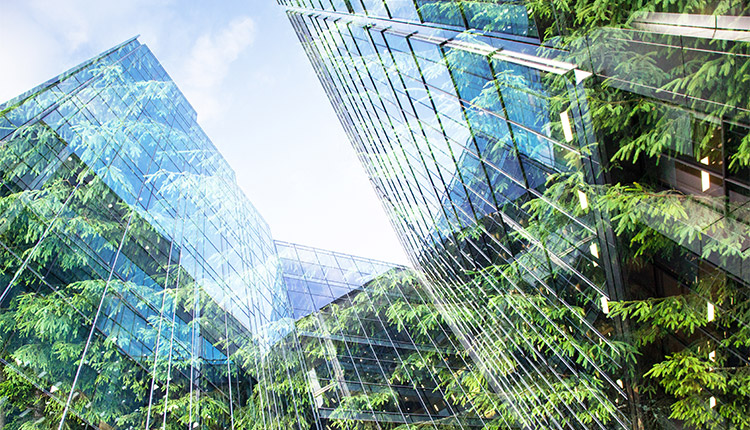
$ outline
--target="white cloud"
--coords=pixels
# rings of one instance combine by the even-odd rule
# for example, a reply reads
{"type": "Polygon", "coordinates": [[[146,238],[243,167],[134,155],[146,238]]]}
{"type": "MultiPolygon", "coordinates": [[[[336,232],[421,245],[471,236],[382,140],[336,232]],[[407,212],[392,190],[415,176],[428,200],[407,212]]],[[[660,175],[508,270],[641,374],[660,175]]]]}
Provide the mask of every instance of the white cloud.
{"type": "Polygon", "coordinates": [[[0,26],[0,48],[5,58],[12,59],[7,66],[0,68],[0,101],[5,101],[46,80],[139,33],[144,35],[143,41],[151,46],[168,35],[179,41],[189,40],[182,29],[191,27],[182,17],[175,18],[175,12],[168,6],[176,0],[122,0],[117,2],[96,0],[0,0],[3,22],[0,26]]]}
{"type": "Polygon", "coordinates": [[[197,39],[190,54],[181,70],[176,73],[177,79],[187,98],[191,101],[203,120],[209,120],[219,115],[222,110],[219,93],[221,86],[228,74],[232,63],[239,58],[243,51],[251,45],[255,36],[255,23],[250,17],[241,17],[234,20],[225,28],[218,32],[204,34],[197,39]]]}
{"type": "Polygon", "coordinates": [[[76,63],[68,58],[58,37],[50,33],[45,25],[30,17],[24,4],[18,7],[12,5],[3,10],[3,23],[0,27],[0,50],[6,60],[0,68],[0,103],[10,99],[56,75],[76,63]]]}
{"type": "Polygon", "coordinates": [[[105,42],[108,44],[119,43],[123,37],[121,33],[127,29],[128,37],[136,35],[131,30],[133,23],[138,22],[140,26],[147,19],[165,21],[164,10],[175,0],[121,0],[117,2],[96,0],[68,0],[64,1],[44,0],[27,0],[25,5],[36,21],[43,24],[48,32],[53,32],[58,37],[68,52],[75,52],[80,49],[88,51],[91,43],[99,39],[115,36],[118,40],[105,42]],[[148,9],[148,15],[143,12],[148,9]]]}

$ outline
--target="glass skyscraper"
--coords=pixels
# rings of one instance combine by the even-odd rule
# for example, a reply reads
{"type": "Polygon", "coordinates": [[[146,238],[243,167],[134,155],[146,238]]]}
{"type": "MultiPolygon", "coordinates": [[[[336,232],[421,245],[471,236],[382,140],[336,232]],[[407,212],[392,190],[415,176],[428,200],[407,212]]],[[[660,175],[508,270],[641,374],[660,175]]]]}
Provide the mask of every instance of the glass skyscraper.
{"type": "Polygon", "coordinates": [[[254,394],[254,385],[267,380],[260,365],[264,352],[294,326],[282,324],[290,311],[269,227],[236,186],[232,170],[197,124],[195,112],[147,47],[132,39],[0,106],[0,173],[3,179],[0,194],[0,310],[1,351],[0,356],[0,427],[15,428],[229,428],[235,426],[254,394]]]}
{"type": "Polygon", "coordinates": [[[750,172],[747,66],[748,7],[740,1],[703,2],[679,1],[648,5],[637,2],[534,2],[359,0],[280,0],[343,125],[415,266],[424,272],[431,297],[482,375],[497,404],[484,407],[493,428],[615,429],[638,428],[742,428],[750,426],[750,398],[743,388],[750,383],[748,291],[750,172]]]}

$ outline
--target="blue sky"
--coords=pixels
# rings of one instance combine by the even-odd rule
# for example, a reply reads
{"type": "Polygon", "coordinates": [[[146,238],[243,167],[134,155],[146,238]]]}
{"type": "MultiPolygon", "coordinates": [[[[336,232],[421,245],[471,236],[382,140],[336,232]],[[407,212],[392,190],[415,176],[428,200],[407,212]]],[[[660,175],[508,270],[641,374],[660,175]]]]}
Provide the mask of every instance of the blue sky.
{"type": "Polygon", "coordinates": [[[393,262],[408,263],[380,204],[319,83],[281,7],[272,0],[223,0],[212,2],[193,0],[0,0],[0,13],[3,23],[0,27],[0,50],[3,54],[3,65],[0,69],[0,100],[5,101],[104,50],[137,34],[154,52],[197,111],[199,122],[236,171],[239,184],[270,225],[275,238],[393,262]]]}

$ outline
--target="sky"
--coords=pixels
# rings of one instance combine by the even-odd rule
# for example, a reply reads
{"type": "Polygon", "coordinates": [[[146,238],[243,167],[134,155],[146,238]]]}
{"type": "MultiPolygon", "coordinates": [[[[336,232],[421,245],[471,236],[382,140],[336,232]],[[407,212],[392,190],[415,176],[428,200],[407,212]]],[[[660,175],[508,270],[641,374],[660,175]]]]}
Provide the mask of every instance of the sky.
{"type": "Polygon", "coordinates": [[[0,101],[5,101],[135,35],[152,50],[198,113],[198,122],[234,169],[241,188],[270,225],[273,236],[277,239],[403,264],[408,262],[382,207],[338,121],[330,104],[282,8],[273,0],[223,0],[212,2],[197,0],[0,0],[0,52],[4,53],[0,73],[0,101]]]}

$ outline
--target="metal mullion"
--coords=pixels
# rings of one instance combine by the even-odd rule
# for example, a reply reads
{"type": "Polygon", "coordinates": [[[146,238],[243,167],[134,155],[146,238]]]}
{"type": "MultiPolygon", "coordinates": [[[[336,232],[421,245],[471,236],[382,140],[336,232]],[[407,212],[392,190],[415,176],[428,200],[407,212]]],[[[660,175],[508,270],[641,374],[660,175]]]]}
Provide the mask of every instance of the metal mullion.
{"type": "MultiPolygon", "coordinates": [[[[556,292],[543,280],[537,276],[534,272],[526,268],[522,263],[518,262],[524,271],[533,277],[540,284],[544,286],[547,291],[551,294],[569,311],[574,312],[570,304],[560,298],[556,292]]],[[[580,321],[590,330],[598,335],[600,342],[603,342],[612,348],[611,342],[599,333],[593,325],[584,318],[580,321]]],[[[482,250],[471,242],[469,243],[476,248],[478,252],[482,253],[482,250]]],[[[490,236],[492,241],[499,243],[495,238],[490,236]]],[[[517,261],[517,257],[512,257],[513,261],[517,261]]],[[[592,361],[588,360],[592,365],[596,366],[592,361]]],[[[560,331],[561,335],[565,335],[564,332],[560,331]]],[[[516,289],[523,295],[523,294],[517,287],[516,289]]],[[[556,308],[560,309],[557,305],[556,308]]],[[[485,258],[489,258],[486,255],[485,258]]],[[[589,338],[587,338],[587,339],[594,340],[589,338]]],[[[577,323],[576,325],[578,329],[577,323]]]]}
{"type": "MultiPolygon", "coordinates": [[[[353,360],[351,352],[347,342],[343,340],[343,345],[345,349],[346,353],[351,361],[354,371],[359,383],[364,391],[365,384],[361,377],[356,365],[353,360]]],[[[370,402],[368,398],[366,398],[367,404],[373,417],[376,424],[379,429],[381,428],[380,423],[376,420],[375,410],[370,402]]],[[[359,315],[355,315],[360,327],[363,331],[364,334],[365,332],[362,325],[359,321],[359,315]]],[[[341,379],[341,383],[347,384],[346,377],[345,379],[342,371],[341,379]]],[[[335,350],[334,352],[338,357],[338,354],[335,350]]],[[[330,334],[330,329],[328,329],[328,330],[330,334]]],[[[348,392],[348,386],[347,389],[348,392]]]]}
{"type": "MultiPolygon", "coordinates": [[[[432,179],[430,177],[430,183],[435,193],[439,200],[440,193],[438,191],[432,179]]],[[[386,77],[392,90],[395,94],[396,90],[394,85],[387,73],[386,72],[386,77]]],[[[371,33],[368,30],[366,33],[369,38],[370,42],[374,45],[376,45],[375,41],[373,38],[371,33]]],[[[379,59],[381,59],[381,63],[382,65],[382,60],[380,51],[376,47],[375,52],[379,59]]],[[[420,150],[420,158],[422,158],[422,163],[427,170],[426,162],[425,164],[424,160],[420,150]]],[[[391,58],[394,64],[394,66],[398,71],[397,65],[391,54],[391,58]]],[[[404,115],[404,119],[406,120],[406,117],[404,113],[403,107],[400,108],[402,115],[404,115]]],[[[447,219],[447,214],[445,214],[445,208],[441,206],[441,208],[447,219]]],[[[396,97],[396,101],[400,106],[400,101],[396,97]]],[[[408,129],[409,127],[408,120],[405,124],[408,129]]],[[[415,142],[415,146],[419,149],[416,145],[416,139],[415,142]]],[[[414,137],[411,138],[414,139],[414,137]]]]}
{"type": "Polygon", "coordinates": [[[116,263],[128,234],[135,211],[132,209],[126,227],[124,231],[114,258],[106,284],[94,317],[92,322],[92,326],[82,353],[80,361],[76,371],[70,391],[58,426],[58,430],[63,430],[66,417],[72,401],[75,388],[78,379],[85,362],[86,356],[98,322],[107,294],[109,290],[110,282],[115,270],[116,263]]]}
{"type": "MultiPolygon", "coordinates": [[[[422,82],[428,95],[432,108],[435,113],[437,123],[440,127],[440,131],[444,136],[447,142],[450,139],[440,118],[437,107],[434,100],[429,86],[426,79],[424,79],[424,75],[421,64],[417,59],[410,40],[408,37],[407,42],[414,56],[414,61],[419,71],[422,82]]],[[[490,182],[489,177],[479,155],[479,149],[473,136],[471,137],[472,141],[477,150],[476,155],[477,160],[479,160],[485,177],[486,183],[491,191],[492,189],[490,182]]],[[[492,206],[499,208],[500,206],[493,191],[490,195],[494,203],[492,206]]],[[[459,174],[461,170],[458,166],[458,162],[455,161],[455,155],[450,144],[447,145],[458,169],[459,174]]],[[[466,121],[467,128],[470,134],[472,134],[470,124],[466,121]]],[[[436,46],[437,52],[442,55],[442,51],[436,46]]],[[[466,149],[461,143],[457,143],[460,147],[466,149]]],[[[451,75],[446,65],[446,71],[451,75]]]]}
{"type": "MultiPolygon", "coordinates": [[[[448,138],[443,129],[442,131],[443,138],[447,141],[445,143],[448,148],[448,153],[444,152],[438,144],[436,150],[441,152],[446,155],[454,164],[450,167],[455,167],[455,172],[454,176],[459,178],[465,194],[473,213],[469,218],[473,218],[478,221],[479,218],[474,209],[474,205],[469,196],[468,190],[463,179],[461,169],[458,162],[455,157],[447,140],[448,138]]],[[[412,60],[416,67],[421,79],[419,81],[415,78],[408,76],[407,77],[417,82],[423,86],[425,92],[430,100],[431,108],[439,125],[442,127],[437,114],[437,110],[433,102],[421,69],[414,53],[408,38],[406,38],[407,45],[411,50],[412,60]]],[[[424,124],[424,120],[420,119],[417,115],[416,108],[415,111],[415,117],[428,144],[429,149],[436,166],[440,166],[433,152],[433,146],[428,138],[423,128],[426,126],[432,128],[429,124],[424,124]]],[[[404,83],[405,90],[408,94],[408,89],[404,83]]],[[[452,170],[452,168],[446,168],[446,172],[452,170]]],[[[438,167],[438,173],[440,173],[442,179],[442,174],[438,167]]],[[[430,109],[430,106],[424,106],[429,109],[430,109]]],[[[410,96],[410,101],[414,102],[410,96]]]]}
{"type": "MultiPolygon", "coordinates": [[[[167,367],[167,379],[164,397],[164,407],[162,425],[162,430],[166,430],[166,421],[168,413],[169,397],[169,390],[172,377],[172,363],[174,348],[174,333],[176,325],[177,306],[177,302],[173,300],[172,307],[172,313],[169,351],[167,367]]],[[[181,276],[183,271],[182,266],[182,252],[179,252],[177,262],[177,278],[175,282],[175,288],[179,288],[181,280],[181,276]]],[[[179,239],[180,244],[184,241],[185,225],[185,217],[181,217],[181,229],[179,239]]],[[[186,200],[178,199],[183,203],[183,207],[186,208],[186,200]]],[[[165,289],[168,288],[168,283],[165,282],[165,289]]],[[[189,349],[185,348],[185,352],[189,352],[189,349]]],[[[169,259],[170,265],[172,264],[171,258],[169,259]]],[[[179,208],[177,215],[179,217],[179,208]]],[[[176,236],[174,242],[177,242],[176,236]]],[[[149,401],[149,410],[151,406],[149,401]]],[[[182,245],[179,249],[183,249],[182,245]]],[[[184,375],[182,371],[179,372],[184,375]]],[[[182,195],[182,189],[180,194],[182,195]]]]}
{"type": "MultiPolygon", "coordinates": [[[[378,319],[379,323],[383,329],[383,332],[392,346],[399,361],[403,364],[404,361],[400,354],[396,345],[382,320],[377,315],[375,315],[378,319]]],[[[375,309],[371,298],[365,288],[360,294],[364,294],[371,307],[375,309]]],[[[396,405],[398,408],[399,412],[404,420],[404,422],[408,422],[403,411],[402,411],[397,398],[396,399],[396,405]]],[[[420,395],[416,395],[425,411],[430,411],[420,395]]],[[[376,357],[376,361],[385,377],[385,372],[376,357]]],[[[414,389],[419,393],[409,371],[409,375],[412,380],[412,384],[414,385],[414,389]]],[[[360,321],[359,324],[365,334],[366,332],[360,321]]],[[[431,423],[436,430],[437,428],[431,418],[431,423]]]]}
{"type": "MultiPolygon", "coordinates": [[[[472,137],[472,141],[477,150],[477,158],[481,161],[484,157],[481,156],[475,137],[477,132],[469,119],[466,109],[461,102],[463,100],[457,90],[456,95],[460,109],[463,115],[463,119],[472,137]]],[[[515,183],[528,190],[528,181],[522,164],[520,161],[519,153],[511,127],[508,125],[512,147],[515,153],[518,164],[525,183],[521,184],[509,175],[501,171],[503,175],[515,183]]],[[[503,118],[491,112],[478,107],[468,101],[466,102],[475,108],[496,116],[507,123],[508,116],[502,96],[496,83],[495,85],[497,94],[503,108],[503,118]]],[[[446,65],[446,69],[450,78],[453,83],[454,88],[458,89],[456,76],[456,72],[446,65]]],[[[438,50],[442,58],[446,58],[447,48],[443,45],[439,45],[438,50]]],[[[490,73],[494,74],[494,70],[487,56],[481,56],[489,67],[490,73]]],[[[489,175],[487,175],[488,185],[493,192],[492,194],[494,200],[494,188],[489,180],[489,175]]],[[[438,91],[442,91],[438,88],[434,89],[438,91]]],[[[505,228],[507,233],[507,225],[505,228]]],[[[448,94],[449,98],[452,95],[448,94]]],[[[461,143],[460,146],[464,147],[461,143]]]]}
{"type": "MultiPolygon", "coordinates": [[[[435,343],[431,336],[427,335],[435,350],[438,354],[448,370],[449,370],[454,379],[458,380],[456,376],[444,358],[442,350],[435,343]]],[[[406,297],[403,292],[399,287],[398,291],[401,297],[410,309],[414,309],[410,301],[406,297]]],[[[430,374],[431,378],[435,384],[441,395],[443,399],[447,399],[444,393],[439,384],[432,374],[430,374]]],[[[413,339],[413,338],[407,330],[406,333],[412,343],[416,346],[416,344],[413,339]]],[[[391,307],[394,304],[386,294],[386,299],[391,307]]],[[[416,348],[417,354],[424,360],[422,355],[418,348],[416,348]]],[[[454,407],[446,402],[446,404],[452,412],[454,407]]],[[[418,324],[424,328],[424,326],[419,320],[418,324]]],[[[480,416],[480,419],[484,425],[484,421],[480,416]]],[[[459,420],[459,424],[463,429],[463,427],[459,420]]],[[[433,415],[430,411],[429,415],[432,416],[433,415]]],[[[458,415],[455,411],[453,415],[458,415]]],[[[441,326],[441,332],[442,330],[442,324],[441,326]]],[[[463,392],[463,387],[461,387],[461,388],[463,392]]],[[[424,409],[428,410],[427,408],[424,409]]]]}
{"type": "MultiPolygon", "coordinates": [[[[509,377],[501,376],[501,379],[505,382],[502,382],[493,376],[493,379],[498,383],[502,384],[506,392],[510,392],[515,393],[515,390],[509,387],[518,386],[516,385],[520,384],[524,386],[531,391],[531,388],[528,384],[527,379],[518,379],[515,377],[511,377],[515,381],[510,381],[509,377]]],[[[532,375],[527,368],[519,364],[519,368],[521,368],[526,375],[531,381],[532,375]]],[[[478,324],[475,322],[471,325],[478,329],[486,326],[483,324],[478,324]]],[[[501,325],[500,328],[503,333],[505,337],[509,337],[509,333],[501,325]]],[[[512,406],[520,416],[524,415],[517,409],[515,404],[512,404],[512,406]]],[[[498,369],[494,369],[495,371],[494,375],[498,374],[502,376],[502,372],[498,369]]],[[[467,345],[467,350],[472,350],[471,344],[467,345]]],[[[515,348],[520,348],[519,345],[514,342],[515,348]]],[[[537,368],[534,373],[541,375],[537,368]]],[[[490,327],[489,332],[495,331],[496,330],[490,327]]],[[[480,362],[484,365],[486,365],[485,361],[480,362]]],[[[503,358],[508,356],[503,353],[503,358]]],[[[524,406],[528,409],[532,409],[528,406],[524,406]]],[[[532,350],[536,351],[535,348],[532,347],[532,350]]],[[[537,384],[532,379],[532,383],[537,384]]],[[[556,427],[560,428],[558,423],[556,427]]],[[[455,323],[459,321],[454,321],[455,323]]],[[[536,366],[533,367],[536,369],[536,366]]]]}
{"type": "MultiPolygon", "coordinates": [[[[501,382],[495,378],[492,378],[497,382],[495,383],[500,383],[503,385],[505,391],[508,392],[515,393],[515,390],[509,387],[517,386],[519,384],[517,383],[511,383],[506,377],[502,376],[500,377],[505,381],[501,383],[501,382]]],[[[464,341],[466,342],[465,348],[470,352],[474,348],[471,346],[474,342],[470,343],[468,341],[464,341]]],[[[515,405],[515,403],[511,403],[512,408],[519,414],[517,415],[522,415],[515,405]]],[[[462,334],[467,332],[467,330],[463,329],[459,335],[459,339],[461,338],[465,338],[467,337],[462,334]]],[[[458,325],[465,326],[466,324],[457,320],[454,320],[453,323],[458,325]]],[[[527,383],[523,380],[519,380],[520,384],[525,386],[530,389],[530,388],[527,383]]],[[[482,361],[483,362],[478,362],[479,358],[480,357],[478,357],[473,360],[479,364],[486,365],[486,362],[482,361]]],[[[485,327],[482,325],[478,325],[480,324],[473,323],[472,326],[476,328],[485,327]]],[[[438,287],[437,284],[433,283],[433,288],[440,288],[442,291],[442,287],[438,287]]],[[[464,304],[470,304],[471,306],[476,308],[476,306],[474,306],[474,301],[467,303],[464,304]]],[[[498,368],[494,370],[498,370],[494,373],[502,375],[502,371],[501,373],[498,368]]],[[[508,335],[507,331],[503,330],[506,337],[508,336],[508,335]]],[[[472,329],[468,329],[468,333],[471,333],[472,329]]],[[[448,267],[451,267],[449,266],[451,265],[443,263],[448,267]]],[[[444,295],[444,297],[450,297],[450,295],[444,295]]],[[[486,374],[486,376],[494,376],[492,375],[486,374]]],[[[465,287],[465,285],[461,285],[459,286],[465,287]]],[[[452,304],[455,301],[451,300],[452,304]]],[[[530,377],[532,375],[526,374],[530,377]]],[[[442,259],[442,256],[438,257],[442,259]]],[[[490,328],[490,331],[492,331],[492,328],[490,328]]],[[[444,291],[443,294],[445,294],[444,291]]]]}
{"type": "MultiPolygon", "coordinates": [[[[579,372],[578,372],[569,365],[567,359],[563,358],[556,349],[552,347],[549,343],[545,342],[547,346],[573,374],[577,376],[579,372]]],[[[535,309],[541,315],[552,325],[558,329],[558,331],[563,337],[568,338],[568,337],[563,331],[559,329],[558,325],[549,320],[546,314],[539,309],[532,301],[528,301],[535,309]]],[[[616,386],[607,374],[597,365],[592,360],[588,360],[591,366],[595,369],[608,380],[613,387],[616,386]]],[[[523,296],[527,295],[510,279],[503,277],[518,292],[523,296]]],[[[526,323],[536,333],[535,326],[526,319],[522,317],[526,323]]],[[[541,356],[541,352],[537,351],[525,338],[526,343],[536,352],[541,356]]],[[[588,358],[582,351],[577,348],[576,349],[581,356],[588,358]]],[[[618,389],[619,393],[626,398],[625,393],[618,389]]],[[[501,315],[510,323],[510,322],[504,314],[500,312],[501,315]]],[[[563,382],[555,372],[555,375],[561,383],[563,382]]],[[[481,276],[490,281],[482,272],[481,276]]],[[[545,362],[548,360],[544,359],[542,360],[545,362]]]]}

